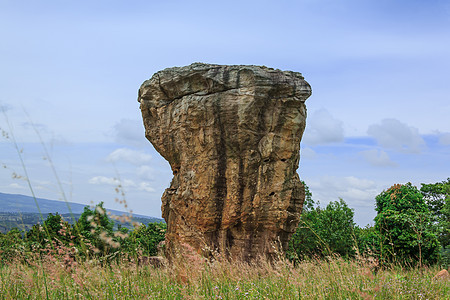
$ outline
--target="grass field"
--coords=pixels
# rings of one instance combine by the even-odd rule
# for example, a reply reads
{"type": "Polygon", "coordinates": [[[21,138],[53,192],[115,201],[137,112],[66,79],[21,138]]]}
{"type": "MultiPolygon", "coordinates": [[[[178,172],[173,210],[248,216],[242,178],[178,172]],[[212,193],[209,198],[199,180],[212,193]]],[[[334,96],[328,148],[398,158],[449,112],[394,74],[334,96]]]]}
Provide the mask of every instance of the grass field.
{"type": "Polygon", "coordinates": [[[157,268],[148,265],[144,266],[137,265],[131,261],[113,262],[104,267],[97,261],[77,262],[73,260],[64,260],[49,256],[42,259],[37,258],[13,262],[0,267],[0,299],[450,299],[450,282],[445,280],[436,280],[432,277],[440,270],[436,267],[406,270],[398,267],[375,271],[373,263],[363,260],[346,261],[340,258],[303,262],[295,266],[283,260],[272,264],[263,261],[253,264],[222,262],[207,263],[197,257],[190,257],[168,266],[157,268]]]}

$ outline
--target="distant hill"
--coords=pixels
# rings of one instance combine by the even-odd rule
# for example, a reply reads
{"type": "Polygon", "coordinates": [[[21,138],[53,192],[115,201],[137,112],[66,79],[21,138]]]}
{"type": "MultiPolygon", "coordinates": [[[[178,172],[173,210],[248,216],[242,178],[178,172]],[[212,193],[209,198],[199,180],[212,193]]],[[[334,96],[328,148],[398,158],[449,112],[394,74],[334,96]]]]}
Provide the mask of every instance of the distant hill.
{"type": "MultiPolygon", "coordinates": [[[[36,203],[33,197],[17,194],[12,194],[0,193],[0,212],[28,213],[39,213],[36,203]]],[[[37,198],[37,201],[42,214],[50,213],[54,213],[53,214],[57,212],[61,214],[70,213],[66,202],[37,198]]],[[[82,213],[86,205],[81,204],[77,203],[69,202],[70,207],[73,213],[82,213]]]]}
{"type": "MultiPolygon", "coordinates": [[[[0,232],[4,233],[14,227],[17,227],[22,230],[29,230],[34,224],[41,223],[41,217],[37,208],[36,203],[33,197],[17,194],[12,194],[0,193],[0,232]]],[[[49,213],[55,214],[58,213],[62,215],[64,219],[72,223],[72,218],[68,206],[69,205],[74,218],[77,220],[87,205],[77,203],[52,200],[38,198],[36,199],[43,217],[45,220],[49,213]]],[[[133,214],[132,217],[133,221],[145,224],[153,222],[164,222],[164,219],[142,215],[133,214]]],[[[114,215],[121,216],[128,213],[122,211],[106,209],[107,211],[114,215]]],[[[125,227],[131,227],[131,224],[124,224],[125,227]]]]}
{"type": "MultiPolygon", "coordinates": [[[[0,212],[34,213],[40,213],[36,206],[36,203],[33,197],[17,194],[0,193],[0,212]]],[[[50,200],[41,198],[36,198],[40,209],[40,212],[44,214],[51,213],[55,214],[56,213],[63,214],[70,213],[68,206],[69,205],[72,213],[76,214],[80,214],[84,211],[84,207],[89,205],[70,202],[67,203],[63,201],[50,200]]],[[[137,217],[154,219],[160,221],[164,221],[160,218],[152,217],[144,215],[132,214],[137,217]]],[[[108,209],[106,210],[116,215],[122,215],[127,212],[108,209]]]]}

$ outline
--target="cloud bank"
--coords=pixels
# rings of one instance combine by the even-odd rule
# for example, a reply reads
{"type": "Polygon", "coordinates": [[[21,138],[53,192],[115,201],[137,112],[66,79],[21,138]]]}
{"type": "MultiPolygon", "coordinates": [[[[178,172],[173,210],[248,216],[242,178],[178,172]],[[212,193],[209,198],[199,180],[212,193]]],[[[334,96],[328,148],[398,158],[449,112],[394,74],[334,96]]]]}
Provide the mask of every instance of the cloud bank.
{"type": "Polygon", "coordinates": [[[123,161],[137,166],[142,165],[148,163],[152,160],[152,156],[142,151],[138,151],[126,148],[119,148],[107,156],[106,160],[109,162],[118,162],[123,161]]]}
{"type": "Polygon", "coordinates": [[[386,152],[381,150],[376,149],[373,149],[369,150],[363,151],[359,153],[367,162],[373,166],[386,167],[393,167],[397,166],[397,164],[391,160],[386,152]]]}
{"type": "Polygon", "coordinates": [[[378,144],[384,147],[405,153],[420,153],[425,143],[424,139],[421,137],[417,128],[410,126],[395,119],[383,119],[380,124],[369,125],[367,133],[376,140],[378,144]]]}
{"type": "Polygon", "coordinates": [[[307,118],[307,126],[302,141],[306,144],[310,145],[314,145],[343,142],[344,136],[343,122],[335,118],[325,109],[321,109],[316,111],[307,118]]]}

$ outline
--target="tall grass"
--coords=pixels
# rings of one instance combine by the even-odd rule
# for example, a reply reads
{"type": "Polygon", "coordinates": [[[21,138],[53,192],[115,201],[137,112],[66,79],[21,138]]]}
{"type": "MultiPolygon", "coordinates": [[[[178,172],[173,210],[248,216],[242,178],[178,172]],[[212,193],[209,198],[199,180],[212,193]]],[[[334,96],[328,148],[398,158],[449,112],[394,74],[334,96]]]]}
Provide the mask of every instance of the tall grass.
{"type": "Polygon", "coordinates": [[[346,261],[337,257],[328,260],[304,261],[294,266],[283,260],[272,263],[268,263],[262,260],[253,264],[222,261],[207,262],[199,258],[157,268],[150,266],[140,266],[127,260],[103,266],[94,260],[81,262],[67,266],[54,257],[45,257],[40,265],[37,261],[16,262],[0,267],[0,299],[42,299],[46,298],[53,299],[449,299],[450,289],[449,282],[444,280],[434,280],[433,276],[439,271],[436,267],[404,270],[400,266],[374,272],[370,264],[363,260],[346,261]]]}

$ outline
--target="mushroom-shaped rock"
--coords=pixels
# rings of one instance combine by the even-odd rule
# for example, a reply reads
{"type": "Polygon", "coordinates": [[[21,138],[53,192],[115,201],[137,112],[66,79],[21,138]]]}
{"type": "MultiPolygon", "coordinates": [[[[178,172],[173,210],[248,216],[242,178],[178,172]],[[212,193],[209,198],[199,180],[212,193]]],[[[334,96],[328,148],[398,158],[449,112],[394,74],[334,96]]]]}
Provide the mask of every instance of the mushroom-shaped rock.
{"type": "Polygon", "coordinates": [[[286,248],[289,238],[296,231],[304,200],[304,188],[296,171],[299,165],[301,137],[305,128],[306,112],[305,101],[311,94],[311,88],[300,73],[276,70],[262,66],[222,65],[195,63],[188,66],[169,68],[156,73],[140,87],[138,99],[142,113],[146,136],[156,149],[170,164],[174,176],[171,183],[162,196],[162,214],[167,223],[166,242],[166,254],[170,259],[176,253],[182,253],[185,246],[204,255],[215,251],[228,258],[251,260],[259,256],[271,256],[286,248]]]}

